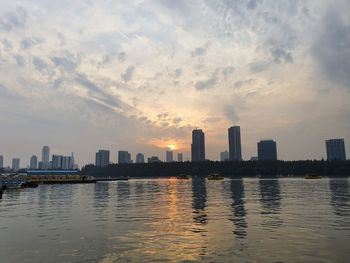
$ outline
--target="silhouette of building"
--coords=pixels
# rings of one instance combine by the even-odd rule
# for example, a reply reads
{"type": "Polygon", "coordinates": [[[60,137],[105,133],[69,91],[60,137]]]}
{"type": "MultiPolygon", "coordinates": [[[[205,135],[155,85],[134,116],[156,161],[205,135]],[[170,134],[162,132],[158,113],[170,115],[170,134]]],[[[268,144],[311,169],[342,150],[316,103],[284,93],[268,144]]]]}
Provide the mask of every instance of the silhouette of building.
{"type": "Polygon", "coordinates": [[[242,159],[241,147],[241,143],[240,126],[233,126],[228,129],[229,150],[229,152],[230,160],[235,161],[241,161],[242,159]]]}
{"type": "Polygon", "coordinates": [[[130,163],[131,161],[131,156],[129,152],[127,151],[118,151],[118,163],[121,164],[126,163],[130,163]]]}
{"type": "Polygon", "coordinates": [[[38,163],[37,156],[35,155],[33,155],[30,160],[30,169],[37,169],[38,167],[38,163]]]}
{"type": "Polygon", "coordinates": [[[110,152],[107,150],[98,150],[100,151],[96,152],[95,159],[95,165],[98,167],[105,167],[109,165],[110,161],[110,152]]]}
{"type": "Polygon", "coordinates": [[[173,158],[173,151],[166,151],[166,162],[173,162],[174,161],[173,158]]]}
{"type": "Polygon", "coordinates": [[[178,153],[177,156],[178,162],[183,162],[183,154],[182,153],[178,153]]]}
{"type": "Polygon", "coordinates": [[[277,160],[277,149],[276,142],[272,140],[262,140],[257,144],[258,152],[258,160],[277,160]]]}
{"type": "Polygon", "coordinates": [[[3,155],[0,155],[0,169],[4,167],[4,160],[3,155]]]}
{"type": "Polygon", "coordinates": [[[52,158],[52,169],[62,169],[63,160],[63,156],[61,155],[53,155],[52,158]]]}
{"type": "Polygon", "coordinates": [[[227,151],[223,151],[225,152],[221,152],[220,155],[220,161],[228,161],[229,159],[229,152],[227,151]]]}
{"type": "Polygon", "coordinates": [[[153,156],[149,158],[148,159],[148,163],[160,163],[161,161],[158,156],[153,156]]]}
{"type": "Polygon", "coordinates": [[[20,168],[20,159],[18,158],[13,158],[12,161],[12,168],[14,171],[18,171],[20,168]]]}
{"type": "Polygon", "coordinates": [[[42,169],[48,169],[50,165],[49,162],[50,164],[50,151],[49,146],[43,146],[42,151],[42,169]]]}
{"type": "Polygon", "coordinates": [[[145,162],[144,157],[145,156],[141,153],[139,153],[137,154],[135,160],[136,158],[136,163],[144,163],[145,162]]]}
{"type": "Polygon", "coordinates": [[[331,140],[326,140],[326,146],[327,156],[327,160],[331,160],[329,161],[336,160],[344,161],[346,160],[345,145],[344,139],[329,139],[331,140]]]}
{"type": "Polygon", "coordinates": [[[201,129],[197,129],[192,131],[192,135],[191,154],[191,160],[194,161],[204,161],[205,159],[205,138],[204,133],[201,129]]]}

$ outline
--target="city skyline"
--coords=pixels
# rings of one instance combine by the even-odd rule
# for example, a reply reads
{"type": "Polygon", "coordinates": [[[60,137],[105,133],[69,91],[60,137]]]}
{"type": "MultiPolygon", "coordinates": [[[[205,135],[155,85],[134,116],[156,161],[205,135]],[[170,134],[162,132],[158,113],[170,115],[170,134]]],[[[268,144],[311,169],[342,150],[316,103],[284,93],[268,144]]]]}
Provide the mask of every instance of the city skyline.
{"type": "MultiPolygon", "coordinates": [[[[344,138],[346,142],[350,142],[350,77],[350,40],[348,36],[350,3],[346,0],[325,1],[221,1],[107,1],[91,2],[83,1],[64,2],[32,0],[34,1],[0,1],[0,104],[2,131],[0,139],[0,154],[4,155],[6,165],[15,157],[20,158],[23,166],[33,154],[42,159],[37,146],[48,144],[58,153],[75,152],[77,164],[94,163],[93,153],[98,149],[110,149],[114,159],[117,149],[126,149],[133,154],[141,152],[148,156],[163,156],[168,147],[183,152],[185,160],[190,158],[191,131],[199,126],[206,134],[206,159],[217,160],[220,152],[227,149],[227,127],[238,125],[242,127],[242,159],[248,159],[256,154],[256,142],[264,138],[272,138],[278,142],[278,158],[286,160],[327,158],[323,142],[330,138],[344,138]]],[[[350,156],[347,144],[346,153],[350,156]]]]}

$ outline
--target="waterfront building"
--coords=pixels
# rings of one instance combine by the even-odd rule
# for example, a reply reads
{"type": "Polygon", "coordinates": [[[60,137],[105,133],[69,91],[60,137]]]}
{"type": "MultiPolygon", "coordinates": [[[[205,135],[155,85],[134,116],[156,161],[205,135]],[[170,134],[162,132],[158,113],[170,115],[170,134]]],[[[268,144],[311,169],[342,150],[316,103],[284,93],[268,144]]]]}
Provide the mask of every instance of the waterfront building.
{"type": "Polygon", "coordinates": [[[166,162],[173,162],[174,161],[173,158],[173,151],[166,151],[166,162]]]}
{"type": "Polygon", "coordinates": [[[204,133],[201,129],[197,129],[192,131],[192,135],[191,154],[191,158],[192,162],[199,161],[204,161],[205,159],[205,138],[204,133]]]}
{"type": "Polygon", "coordinates": [[[18,158],[13,158],[12,161],[12,168],[14,171],[18,171],[20,168],[20,159],[18,158]]]}
{"type": "Polygon", "coordinates": [[[327,160],[332,161],[332,160],[336,160],[345,161],[346,159],[345,144],[344,139],[328,139],[330,140],[326,140],[326,146],[327,156],[327,160]]]}
{"type": "Polygon", "coordinates": [[[95,165],[98,167],[105,167],[109,165],[110,159],[110,152],[107,150],[98,150],[100,151],[96,152],[95,159],[95,165]]]}
{"type": "Polygon", "coordinates": [[[70,169],[74,169],[75,166],[74,153],[72,152],[70,157],[69,158],[68,168],[70,169]]]}
{"type": "Polygon", "coordinates": [[[0,169],[4,167],[4,160],[3,155],[0,155],[0,169]]]}
{"type": "Polygon", "coordinates": [[[66,170],[70,169],[70,161],[71,157],[69,156],[63,156],[62,159],[62,167],[60,167],[64,170],[66,170]]]}
{"type": "Polygon", "coordinates": [[[153,156],[149,158],[148,159],[148,163],[160,163],[161,161],[158,156],[153,156]]]}
{"type": "Polygon", "coordinates": [[[33,170],[38,168],[38,163],[37,156],[35,155],[33,155],[30,160],[30,169],[34,169],[33,170]]]}
{"type": "Polygon", "coordinates": [[[230,159],[229,152],[227,151],[223,151],[225,152],[221,152],[220,155],[220,161],[228,161],[230,159]]]}
{"type": "Polygon", "coordinates": [[[177,156],[178,162],[183,162],[183,153],[178,153],[177,156]]]}
{"type": "Polygon", "coordinates": [[[131,161],[131,154],[127,151],[118,151],[118,163],[121,164],[126,163],[130,163],[131,161]]]}
{"type": "Polygon", "coordinates": [[[141,153],[138,153],[136,156],[135,161],[136,159],[136,163],[144,163],[145,162],[144,157],[145,156],[141,153]]]}
{"type": "Polygon", "coordinates": [[[42,169],[47,169],[51,168],[49,167],[50,159],[49,154],[50,156],[50,151],[49,146],[43,146],[42,151],[42,169]]]}
{"type": "Polygon", "coordinates": [[[241,161],[242,159],[241,147],[241,143],[240,126],[233,126],[228,129],[229,150],[229,159],[232,161],[241,161]]]}
{"type": "Polygon", "coordinates": [[[276,142],[272,140],[262,140],[257,144],[258,152],[258,160],[277,160],[277,149],[276,142]]]}

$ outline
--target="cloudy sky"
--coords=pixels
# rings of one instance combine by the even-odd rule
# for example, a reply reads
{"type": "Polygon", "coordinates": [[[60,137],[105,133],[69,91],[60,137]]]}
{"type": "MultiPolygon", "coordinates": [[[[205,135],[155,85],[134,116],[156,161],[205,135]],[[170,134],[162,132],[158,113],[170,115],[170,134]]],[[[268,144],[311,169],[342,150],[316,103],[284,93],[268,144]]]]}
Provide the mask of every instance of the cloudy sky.
{"type": "Polygon", "coordinates": [[[163,160],[168,145],[175,145],[186,157],[190,156],[191,130],[200,127],[205,131],[207,158],[218,159],[220,151],[227,150],[227,127],[234,125],[241,126],[244,159],[256,156],[256,141],[265,138],[274,138],[277,142],[279,159],[309,159],[325,157],[324,139],[345,137],[348,156],[350,140],[350,2],[346,0],[176,0],[136,0],[132,1],[116,0],[26,0],[18,1],[0,0],[0,120],[1,124],[0,153],[4,155],[6,165],[14,157],[21,157],[21,167],[27,164],[32,153],[41,156],[42,145],[50,145],[51,153],[68,154],[74,150],[79,165],[94,161],[94,152],[102,148],[111,150],[112,161],[116,160],[116,150],[130,150],[134,159],[137,152],[143,152],[146,156],[159,155],[163,160]]]}

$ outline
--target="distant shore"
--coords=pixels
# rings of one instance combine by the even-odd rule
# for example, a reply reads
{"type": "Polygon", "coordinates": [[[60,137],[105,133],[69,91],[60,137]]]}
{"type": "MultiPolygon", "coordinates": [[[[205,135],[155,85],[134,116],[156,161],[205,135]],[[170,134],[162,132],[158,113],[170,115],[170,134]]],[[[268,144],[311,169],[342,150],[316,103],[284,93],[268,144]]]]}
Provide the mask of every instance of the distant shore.
{"type": "Polygon", "coordinates": [[[260,177],[264,178],[271,177],[302,177],[308,174],[315,174],[327,177],[350,177],[350,161],[320,161],[316,160],[314,161],[238,161],[216,162],[212,161],[196,162],[179,162],[167,163],[113,164],[106,167],[97,167],[93,165],[87,165],[83,167],[80,173],[84,175],[107,178],[112,177],[147,178],[156,178],[162,177],[166,178],[176,176],[183,174],[199,177],[205,177],[212,173],[218,173],[225,177],[237,178],[244,177],[260,177]]]}

